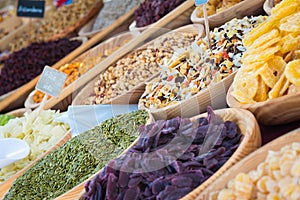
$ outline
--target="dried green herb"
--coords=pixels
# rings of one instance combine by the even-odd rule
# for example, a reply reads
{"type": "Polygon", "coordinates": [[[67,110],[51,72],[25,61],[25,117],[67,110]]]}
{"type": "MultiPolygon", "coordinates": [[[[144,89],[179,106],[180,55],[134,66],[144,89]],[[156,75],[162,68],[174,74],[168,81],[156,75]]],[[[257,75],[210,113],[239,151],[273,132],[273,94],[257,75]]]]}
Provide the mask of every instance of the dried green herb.
{"type": "Polygon", "coordinates": [[[62,146],[43,158],[16,180],[5,197],[5,199],[53,199],[68,191],[85,180],[98,171],[108,163],[108,161],[116,157],[130,145],[138,136],[138,127],[146,122],[148,116],[146,111],[137,111],[132,113],[117,116],[114,118],[106,120],[100,125],[80,135],[73,138],[62,146]]]}

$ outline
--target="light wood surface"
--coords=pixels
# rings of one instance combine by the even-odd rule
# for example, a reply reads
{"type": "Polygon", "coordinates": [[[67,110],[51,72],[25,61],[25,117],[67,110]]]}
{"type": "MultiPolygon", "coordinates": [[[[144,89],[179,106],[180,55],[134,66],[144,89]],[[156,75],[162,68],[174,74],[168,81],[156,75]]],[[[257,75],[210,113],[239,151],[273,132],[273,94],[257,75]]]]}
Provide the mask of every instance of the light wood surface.
{"type": "Polygon", "coordinates": [[[288,145],[294,142],[300,142],[300,129],[296,129],[296,130],[290,132],[276,139],[260,148],[246,157],[240,161],[226,172],[213,182],[209,187],[204,190],[198,195],[197,200],[207,200],[209,197],[209,193],[217,191],[223,189],[227,185],[228,181],[233,179],[237,174],[243,172],[243,173],[247,173],[252,170],[256,169],[259,164],[264,161],[267,155],[269,150],[275,151],[279,151],[283,146],[288,145]]]}
{"type": "MultiPolygon", "coordinates": [[[[259,127],[257,122],[252,114],[248,111],[241,109],[230,108],[228,109],[215,110],[214,112],[224,120],[229,120],[235,122],[238,126],[240,128],[241,132],[244,136],[243,140],[238,148],[226,163],[216,172],[208,179],[186,196],[181,199],[186,200],[193,200],[206,188],[220,176],[224,173],[231,167],[240,160],[261,146],[261,136],[259,127]]],[[[207,117],[207,113],[191,118],[193,119],[198,118],[203,116],[207,117]]]]}
{"type": "MultiPolygon", "coordinates": [[[[84,186],[88,181],[93,179],[96,175],[102,172],[104,168],[103,168],[97,172],[89,178],[83,182],[73,188],[67,192],[56,198],[54,199],[57,200],[63,200],[70,199],[77,200],[81,198],[81,197],[85,192],[84,186]]],[[[127,149],[122,152],[119,156],[124,155],[130,148],[136,144],[139,139],[138,137],[127,149]]],[[[150,124],[154,122],[154,118],[152,117],[150,113],[149,112],[149,117],[147,121],[146,120],[146,124],[150,124]]]]}
{"type": "MultiPolygon", "coordinates": [[[[51,108],[69,95],[74,92],[79,88],[84,86],[110,65],[116,62],[120,58],[128,53],[138,46],[139,46],[145,41],[157,33],[160,29],[154,27],[164,27],[171,21],[176,20],[178,16],[184,13],[185,15],[189,14],[187,12],[194,4],[194,0],[188,0],[179,6],[170,13],[163,18],[157,22],[151,25],[152,28],[150,28],[145,31],[136,38],[132,40],[127,44],[117,50],[107,58],[86,73],[86,78],[78,79],[76,82],[77,88],[70,88],[56,98],[49,101],[45,104],[44,108],[46,109],[51,108]]],[[[100,36],[106,35],[116,27],[114,26],[109,26],[109,27],[93,36],[87,43],[88,45],[96,40],[98,41],[100,36]]],[[[183,20],[178,22],[178,26],[187,25],[190,20],[188,17],[185,21],[183,20]]],[[[119,24],[116,21],[115,24],[119,24]]],[[[1,109],[1,102],[0,107],[1,109]]]]}
{"type": "MultiPolygon", "coordinates": [[[[33,161],[27,166],[18,172],[10,178],[2,183],[0,185],[0,199],[3,199],[6,193],[8,192],[14,181],[24,173],[38,161],[56,149],[61,146],[68,141],[71,137],[71,131],[68,131],[59,141],[48,150],[33,161]]],[[[25,110],[26,109],[20,109],[13,111],[6,114],[11,114],[17,117],[21,117],[24,114],[25,110]]]]}
{"type": "MultiPolygon", "coordinates": [[[[212,28],[220,26],[234,18],[241,18],[245,16],[249,16],[253,15],[253,16],[264,13],[262,7],[265,0],[245,0],[221,12],[215,14],[208,17],[210,28],[212,28]]],[[[191,15],[191,20],[193,23],[197,23],[204,24],[204,18],[201,18],[197,16],[198,11],[197,11],[196,7],[191,15]]]]}
{"type": "MultiPolygon", "coordinates": [[[[152,114],[155,119],[169,119],[177,116],[186,117],[191,117],[196,115],[200,113],[206,112],[207,106],[211,105],[215,109],[219,109],[226,108],[226,94],[234,78],[235,72],[227,77],[223,80],[213,85],[208,86],[208,88],[204,89],[197,94],[176,104],[168,106],[163,108],[157,109],[147,109],[152,114]]],[[[145,108],[142,104],[138,104],[140,109],[145,109],[145,108]]]]}
{"type": "Polygon", "coordinates": [[[263,8],[265,12],[269,15],[271,15],[271,9],[273,8],[274,4],[274,0],[265,0],[264,5],[263,3],[263,8]]]}
{"type": "Polygon", "coordinates": [[[300,93],[294,94],[285,95],[274,99],[270,99],[266,101],[252,104],[242,104],[235,99],[232,95],[232,85],[227,94],[227,104],[231,107],[246,109],[252,112],[260,123],[267,125],[275,125],[286,124],[295,121],[300,120],[300,93]]]}
{"type": "MultiPolygon", "coordinates": [[[[141,95],[142,95],[145,89],[146,83],[159,75],[159,73],[157,73],[144,82],[139,83],[139,84],[134,87],[129,91],[110,100],[109,103],[118,104],[137,104],[141,95]]],[[[75,105],[81,105],[85,104],[85,102],[94,92],[94,85],[97,80],[98,80],[98,76],[88,83],[87,84],[77,95],[74,100],[72,104],[75,105]]],[[[183,32],[194,33],[201,35],[199,36],[203,35],[204,29],[202,25],[187,25],[174,30],[172,32],[180,32],[185,33],[183,32]]],[[[141,46],[140,48],[145,48],[160,38],[165,36],[171,32],[167,33],[151,41],[146,44],[141,46]]]]}

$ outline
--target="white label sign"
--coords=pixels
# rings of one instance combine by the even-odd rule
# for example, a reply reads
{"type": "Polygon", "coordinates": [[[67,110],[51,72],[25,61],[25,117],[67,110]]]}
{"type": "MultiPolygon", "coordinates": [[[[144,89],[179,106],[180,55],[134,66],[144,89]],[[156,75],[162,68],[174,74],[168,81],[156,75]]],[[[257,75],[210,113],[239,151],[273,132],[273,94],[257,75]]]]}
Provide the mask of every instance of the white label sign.
{"type": "Polygon", "coordinates": [[[38,82],[36,86],[36,89],[41,91],[51,96],[55,97],[59,96],[60,93],[64,85],[65,81],[67,77],[67,74],[66,74],[48,66],[45,66],[45,67],[38,82]]]}

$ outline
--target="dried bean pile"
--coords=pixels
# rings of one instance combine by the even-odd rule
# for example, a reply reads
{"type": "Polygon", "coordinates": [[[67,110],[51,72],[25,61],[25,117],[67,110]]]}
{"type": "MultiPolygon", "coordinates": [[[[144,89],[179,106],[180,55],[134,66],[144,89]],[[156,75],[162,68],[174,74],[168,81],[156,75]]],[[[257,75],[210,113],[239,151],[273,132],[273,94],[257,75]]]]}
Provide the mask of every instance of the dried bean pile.
{"type": "Polygon", "coordinates": [[[135,12],[136,27],[143,27],[153,23],[157,21],[166,15],[174,9],[185,1],[186,0],[145,0],[139,7],[135,12]]]}
{"type": "Polygon", "coordinates": [[[105,167],[103,172],[98,174],[94,179],[88,182],[85,187],[86,191],[84,195],[85,199],[122,199],[126,200],[147,199],[158,199],[171,200],[178,199],[187,194],[206,180],[218,170],[230,157],[238,147],[242,139],[242,135],[236,124],[230,121],[216,123],[218,118],[213,112],[210,107],[208,110],[208,118],[200,118],[194,121],[187,119],[176,118],[165,121],[161,120],[147,126],[143,125],[139,128],[140,134],[140,138],[136,144],[124,155],[112,161],[105,167]],[[208,139],[207,135],[214,134],[211,129],[222,128],[217,138],[208,151],[202,153],[202,146],[206,146],[208,139]]]}
{"type": "Polygon", "coordinates": [[[103,7],[99,13],[94,24],[92,29],[93,31],[100,30],[105,28],[111,24],[120,17],[142,2],[142,0],[113,0],[105,2],[103,7]]]}
{"type": "Polygon", "coordinates": [[[0,73],[0,96],[12,90],[17,88],[30,81],[41,73],[45,65],[51,66],[75,49],[82,43],[76,40],[71,40],[64,38],[54,41],[45,42],[37,43],[33,43],[29,46],[19,51],[13,53],[4,61],[4,65],[0,73]]]}
{"type": "Polygon", "coordinates": [[[66,192],[82,182],[98,171],[107,164],[109,160],[114,158],[126,149],[138,136],[138,127],[146,122],[148,115],[146,111],[137,111],[130,113],[117,116],[114,118],[106,120],[100,125],[71,139],[65,144],[43,158],[16,180],[5,197],[6,200],[19,199],[53,199],[66,192]]]}
{"type": "Polygon", "coordinates": [[[172,55],[176,48],[181,48],[189,46],[195,39],[196,34],[188,33],[177,33],[173,32],[157,39],[150,45],[145,48],[141,48],[131,53],[119,60],[118,60],[116,64],[109,66],[105,72],[100,74],[99,79],[96,81],[94,89],[94,94],[86,100],[85,104],[96,104],[107,103],[113,98],[117,96],[125,93],[131,89],[138,84],[147,81],[160,71],[160,67],[158,67],[164,63],[164,59],[170,59],[172,55]]]}

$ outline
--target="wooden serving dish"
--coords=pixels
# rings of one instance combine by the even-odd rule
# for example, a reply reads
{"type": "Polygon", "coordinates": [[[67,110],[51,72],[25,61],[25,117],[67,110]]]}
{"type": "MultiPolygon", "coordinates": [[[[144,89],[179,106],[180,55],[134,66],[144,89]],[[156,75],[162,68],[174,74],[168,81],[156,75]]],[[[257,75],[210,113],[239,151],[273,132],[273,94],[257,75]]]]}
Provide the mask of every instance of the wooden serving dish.
{"type": "MultiPolygon", "coordinates": [[[[71,62],[83,62],[89,59],[94,58],[105,53],[105,51],[112,51],[118,46],[119,46],[125,42],[130,40],[136,36],[130,32],[126,32],[119,35],[113,37],[99,44],[93,48],[82,54],[71,62]]],[[[65,111],[69,105],[71,105],[72,101],[74,97],[74,94],[70,94],[63,100],[58,103],[55,107],[55,109],[59,109],[60,110],[65,111]]],[[[32,109],[36,108],[41,104],[39,103],[34,103],[33,98],[33,96],[36,91],[37,90],[33,90],[28,96],[25,101],[24,106],[27,108],[32,108],[32,109]]],[[[62,90],[61,93],[63,93],[70,88],[74,87],[75,89],[76,85],[76,79],[75,81],[62,90]]],[[[83,75],[78,78],[82,79],[86,78],[86,74],[83,74],[83,75]]],[[[51,99],[47,100],[50,101],[51,99]]]]}
{"type": "Polygon", "coordinates": [[[229,180],[231,180],[239,173],[246,173],[252,170],[256,169],[259,164],[264,161],[267,155],[269,150],[274,151],[278,151],[284,146],[290,144],[294,142],[300,142],[300,130],[299,128],[286,134],[276,139],[260,148],[243,159],[236,164],[223,174],[217,179],[208,187],[204,190],[198,195],[197,200],[204,200],[209,199],[209,193],[214,192],[222,189],[225,188],[229,180]]]}
{"type": "MultiPolygon", "coordinates": [[[[235,122],[238,126],[240,130],[244,137],[238,148],[226,163],[215,173],[208,179],[195,189],[186,196],[182,198],[183,200],[194,199],[207,187],[213,182],[221,175],[224,173],[231,167],[240,160],[261,146],[261,136],[259,127],[257,122],[254,116],[248,111],[241,109],[230,108],[228,109],[223,109],[214,111],[217,115],[225,121],[228,120],[235,122]]],[[[207,113],[205,113],[192,118],[192,119],[196,119],[202,117],[207,117],[207,113]]]]}
{"type": "MultiPolygon", "coordinates": [[[[1,112],[5,112],[16,109],[17,108],[23,106],[25,100],[35,86],[38,80],[40,75],[38,76],[27,83],[7,93],[0,96],[0,110],[1,112]]],[[[78,54],[78,50],[82,48],[84,48],[85,45],[88,41],[86,37],[75,37],[71,39],[73,39],[82,41],[82,44],[77,48],[63,58],[51,67],[57,69],[68,62],[70,60],[75,58],[78,54]]],[[[13,35],[9,35],[10,38],[13,35]]],[[[0,49],[1,47],[1,42],[0,44],[0,49]]]]}
{"type": "MultiPolygon", "coordinates": [[[[89,178],[83,182],[73,188],[67,192],[56,198],[55,199],[55,200],[59,200],[74,199],[72,200],[79,199],[83,195],[85,190],[84,187],[87,182],[88,181],[94,178],[95,176],[103,171],[103,168],[97,172],[89,178]]],[[[138,141],[138,137],[127,149],[122,152],[119,156],[123,155],[138,141]]],[[[150,124],[154,122],[154,118],[152,117],[150,113],[149,114],[149,118],[146,122],[146,124],[150,124]]]]}
{"type": "MultiPolygon", "coordinates": [[[[27,166],[18,172],[17,173],[7,180],[0,184],[0,199],[3,199],[6,193],[8,192],[14,181],[24,173],[38,161],[53,151],[67,142],[71,137],[71,131],[67,131],[63,137],[53,146],[48,150],[33,161],[27,166]]],[[[6,114],[8,114],[13,115],[17,117],[22,117],[26,110],[27,109],[21,108],[23,109],[18,109],[10,112],[6,114]]]]}
{"type": "Polygon", "coordinates": [[[271,11],[274,6],[274,0],[265,0],[264,5],[263,3],[263,8],[265,12],[269,15],[271,15],[271,11]]]}
{"type": "Polygon", "coordinates": [[[74,24],[72,26],[68,27],[63,30],[58,34],[54,35],[47,40],[53,40],[58,39],[64,37],[65,37],[81,27],[87,23],[93,16],[97,15],[102,8],[103,6],[103,1],[101,0],[97,0],[94,4],[94,5],[86,15],[80,19],[74,24]]]}
{"type": "Polygon", "coordinates": [[[270,99],[266,101],[252,104],[242,104],[235,99],[232,95],[232,89],[233,91],[232,85],[227,94],[227,104],[231,107],[247,109],[253,113],[258,121],[263,124],[268,125],[275,125],[284,124],[295,121],[300,120],[300,93],[290,94],[273,99],[270,99]]]}
{"type": "MultiPolygon", "coordinates": [[[[141,82],[141,83],[132,88],[131,90],[123,94],[111,99],[112,100],[108,103],[119,104],[137,104],[140,97],[143,94],[146,84],[145,82],[141,82]]],[[[73,102],[72,105],[81,105],[85,104],[85,100],[94,93],[94,84],[97,79],[98,81],[98,77],[97,77],[92,80],[78,93],[73,102]]],[[[201,36],[203,33],[203,26],[201,25],[188,25],[174,30],[171,32],[183,32],[181,33],[187,32],[192,33],[190,32],[197,33],[201,36]]],[[[155,41],[155,39],[140,47],[143,48],[147,47],[150,44],[155,41]]],[[[158,76],[159,72],[148,79],[148,81],[149,81],[158,76]]],[[[162,36],[159,37],[163,37],[170,33],[167,33],[162,36]]],[[[104,68],[101,73],[106,69],[107,68],[104,68]]]]}
{"type": "MultiPolygon", "coordinates": [[[[245,16],[249,16],[254,15],[252,16],[258,15],[263,13],[263,9],[262,8],[264,1],[265,0],[245,0],[225,10],[210,16],[208,16],[209,24],[210,28],[212,28],[220,26],[234,18],[242,18],[245,16]]],[[[201,18],[197,16],[198,10],[195,8],[190,17],[193,23],[197,23],[204,24],[204,18],[201,18]]]]}
{"type": "Polygon", "coordinates": [[[139,103],[139,109],[144,109],[148,110],[152,114],[155,119],[166,119],[173,118],[177,116],[186,117],[191,117],[196,115],[199,113],[207,112],[206,111],[207,106],[211,105],[215,109],[219,109],[226,108],[226,94],[229,88],[233,81],[236,71],[221,81],[215,84],[211,85],[201,91],[195,95],[176,104],[167,106],[163,108],[155,109],[151,109],[145,108],[143,104],[139,103]]]}
{"type": "MultiPolygon", "coordinates": [[[[261,144],[261,137],[259,128],[257,123],[253,115],[248,111],[240,109],[229,109],[225,109],[213,111],[224,120],[230,120],[236,123],[240,129],[244,137],[239,147],[228,161],[213,175],[190,193],[181,199],[193,199],[211,183],[227,170],[233,165],[240,160],[258,148],[261,144]]],[[[77,191],[77,195],[68,196],[64,196],[64,198],[58,198],[61,199],[78,199],[85,193],[84,184],[82,184],[81,191],[77,191]]],[[[201,117],[207,117],[207,113],[204,113],[191,118],[193,121],[201,117]]],[[[69,191],[70,194],[73,191],[69,191]]]]}
{"type": "MultiPolygon", "coordinates": [[[[136,10],[137,6],[131,9],[131,10],[123,15],[113,22],[110,26],[114,26],[114,30],[110,32],[109,36],[110,35],[114,35],[121,32],[126,31],[131,21],[133,20],[134,12],[136,10]]],[[[88,22],[79,30],[78,35],[81,36],[85,36],[89,38],[93,37],[93,36],[102,31],[105,31],[105,27],[104,29],[96,30],[93,31],[92,29],[95,22],[97,18],[97,16],[93,18],[88,22]]]]}

